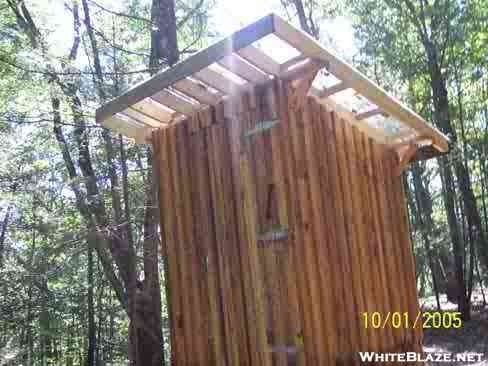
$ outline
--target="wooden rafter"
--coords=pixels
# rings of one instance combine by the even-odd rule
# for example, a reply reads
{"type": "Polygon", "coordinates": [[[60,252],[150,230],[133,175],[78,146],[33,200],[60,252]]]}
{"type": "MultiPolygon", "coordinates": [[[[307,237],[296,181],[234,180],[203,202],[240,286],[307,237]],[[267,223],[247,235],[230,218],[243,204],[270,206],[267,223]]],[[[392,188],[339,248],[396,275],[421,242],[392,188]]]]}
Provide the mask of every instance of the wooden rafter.
{"type": "Polygon", "coordinates": [[[349,88],[351,87],[345,82],[340,82],[336,84],[323,90],[320,94],[321,99],[322,98],[325,98],[333,95],[349,88]]]}
{"type": "Polygon", "coordinates": [[[164,122],[157,120],[150,116],[148,116],[138,111],[131,108],[127,108],[127,109],[120,113],[130,119],[134,120],[140,123],[149,127],[153,127],[158,128],[163,126],[168,122],[164,122]]]}
{"type": "Polygon", "coordinates": [[[361,120],[369,118],[380,114],[384,116],[388,116],[379,108],[375,108],[368,111],[357,113],[355,118],[358,120],[361,120]]]}
{"type": "Polygon", "coordinates": [[[237,52],[240,56],[248,62],[267,73],[272,75],[279,76],[280,72],[280,65],[270,57],[258,48],[251,45],[246,47],[242,49],[237,52]]]}
{"type": "Polygon", "coordinates": [[[328,63],[328,70],[335,76],[345,82],[347,82],[358,92],[387,113],[397,117],[400,121],[421,132],[425,132],[432,136],[435,144],[441,152],[448,151],[448,144],[444,135],[435,129],[429,126],[422,118],[409,108],[402,104],[373,82],[357,70],[324,48],[317,42],[307,34],[295,28],[279,17],[275,15],[273,19],[274,30],[277,36],[286,41],[305,55],[314,58],[316,58],[328,63]]]}
{"type": "Polygon", "coordinates": [[[234,94],[239,89],[240,85],[219,73],[215,71],[210,68],[206,68],[196,73],[193,77],[201,81],[226,94],[234,94]]]}
{"type": "Polygon", "coordinates": [[[319,71],[323,66],[319,63],[315,62],[311,62],[307,71],[303,73],[301,78],[296,80],[291,80],[290,83],[289,97],[291,106],[298,109],[302,107],[308,93],[311,88],[313,82],[319,71]]]}
{"type": "Polygon", "coordinates": [[[178,96],[177,95],[166,90],[162,90],[155,94],[151,98],[156,101],[171,108],[172,109],[180,113],[188,115],[191,114],[194,109],[194,105],[188,101],[178,96]]]}
{"type": "Polygon", "coordinates": [[[264,73],[256,68],[252,66],[243,59],[235,54],[231,54],[222,58],[218,63],[226,69],[230,71],[251,82],[258,83],[264,81],[268,76],[264,73]]]}
{"type": "Polygon", "coordinates": [[[104,120],[102,124],[103,126],[132,139],[137,143],[145,143],[145,131],[147,130],[144,125],[139,124],[135,121],[130,121],[123,119],[116,115],[104,120]]]}
{"type": "Polygon", "coordinates": [[[197,100],[203,104],[213,105],[217,103],[221,99],[222,95],[213,93],[204,85],[196,82],[188,78],[181,80],[174,84],[174,88],[179,91],[197,100]]]}
{"type": "Polygon", "coordinates": [[[290,67],[292,67],[292,66],[300,63],[307,59],[308,57],[301,54],[299,55],[294,57],[280,65],[280,75],[287,72],[290,67]]]}

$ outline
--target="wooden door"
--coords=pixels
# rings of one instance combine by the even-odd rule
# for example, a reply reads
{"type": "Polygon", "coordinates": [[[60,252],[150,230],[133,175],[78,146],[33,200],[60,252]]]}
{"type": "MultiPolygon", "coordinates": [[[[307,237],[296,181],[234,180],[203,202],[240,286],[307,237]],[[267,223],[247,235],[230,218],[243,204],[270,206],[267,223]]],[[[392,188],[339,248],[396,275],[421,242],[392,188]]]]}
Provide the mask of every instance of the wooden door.
{"type": "Polygon", "coordinates": [[[303,359],[303,339],[299,317],[298,304],[296,300],[296,286],[293,273],[294,269],[292,251],[290,243],[288,221],[285,213],[287,203],[283,193],[285,179],[280,161],[282,153],[280,147],[283,127],[278,119],[258,119],[244,136],[246,140],[246,149],[245,158],[247,159],[255,198],[257,241],[260,266],[261,281],[263,288],[264,306],[268,351],[271,355],[272,365],[283,366],[304,364],[298,360],[303,359]]]}

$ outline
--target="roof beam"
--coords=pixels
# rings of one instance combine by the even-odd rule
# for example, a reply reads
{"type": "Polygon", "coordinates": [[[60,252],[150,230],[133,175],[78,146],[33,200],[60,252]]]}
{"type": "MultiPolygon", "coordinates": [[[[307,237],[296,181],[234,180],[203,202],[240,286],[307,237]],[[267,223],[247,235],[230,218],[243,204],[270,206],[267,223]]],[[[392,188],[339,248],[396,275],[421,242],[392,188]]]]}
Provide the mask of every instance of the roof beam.
{"type": "Polygon", "coordinates": [[[205,68],[205,69],[198,71],[193,77],[222,92],[226,94],[232,94],[239,88],[239,84],[227,78],[221,74],[215,71],[210,68],[205,68]]]}
{"type": "Polygon", "coordinates": [[[202,104],[213,105],[217,103],[221,99],[221,95],[210,92],[205,85],[196,82],[190,79],[186,78],[175,83],[173,87],[177,90],[197,100],[202,104]]]}
{"type": "Polygon", "coordinates": [[[296,64],[300,63],[307,59],[308,57],[302,54],[296,56],[285,62],[280,65],[280,74],[287,72],[289,68],[296,64]]]}
{"type": "Polygon", "coordinates": [[[122,95],[108,102],[96,111],[96,119],[99,123],[113,115],[121,111],[145,98],[157,93],[178,81],[192,75],[197,70],[203,69],[220,59],[251,44],[255,41],[273,32],[273,15],[271,14],[259,20],[215,44],[199,52],[186,60],[180,62],[173,67],[163,72],[157,74],[147,81],[140,84],[129,90],[122,95]]]}
{"type": "Polygon", "coordinates": [[[218,61],[218,64],[242,78],[251,82],[257,83],[262,81],[268,77],[268,75],[257,69],[252,66],[235,54],[232,54],[225,57],[218,61]]]}
{"type": "Polygon", "coordinates": [[[166,90],[162,90],[150,97],[157,102],[170,108],[180,113],[188,115],[195,109],[195,105],[174,94],[169,92],[166,90]]]}
{"type": "Polygon", "coordinates": [[[359,113],[356,114],[355,117],[358,120],[363,120],[379,114],[380,114],[386,117],[388,115],[379,108],[374,108],[374,109],[359,113]]]}
{"type": "Polygon", "coordinates": [[[171,121],[173,117],[174,112],[165,109],[161,104],[154,101],[151,99],[147,98],[131,106],[130,108],[134,109],[142,113],[160,121],[163,123],[167,123],[171,121]]]}
{"type": "Polygon", "coordinates": [[[167,124],[167,122],[163,122],[153,118],[153,117],[149,116],[129,107],[129,108],[120,113],[136,121],[149,127],[157,128],[162,127],[166,124],[167,124]]]}
{"type": "Polygon", "coordinates": [[[301,64],[282,73],[280,78],[284,80],[289,80],[298,79],[303,77],[309,73],[322,68],[325,66],[320,60],[310,59],[301,64]]]}
{"type": "Polygon", "coordinates": [[[350,88],[350,87],[346,82],[342,81],[327,88],[322,91],[319,95],[319,97],[324,98],[331,96],[342,91],[350,88]]]}
{"type": "Polygon", "coordinates": [[[278,63],[260,49],[252,45],[250,45],[238,51],[239,56],[263,71],[263,72],[277,76],[280,74],[280,64],[278,63]]]}
{"type": "Polygon", "coordinates": [[[240,89],[241,85],[231,80],[220,73],[208,67],[196,73],[193,77],[218,90],[225,94],[233,94],[240,89]]]}
{"type": "Polygon", "coordinates": [[[309,57],[316,58],[326,63],[328,71],[340,79],[350,84],[356,91],[364,96],[387,113],[396,117],[406,124],[422,133],[432,136],[435,146],[442,152],[448,151],[448,145],[447,138],[440,132],[434,128],[429,126],[422,118],[409,108],[398,101],[357,70],[324,48],[312,38],[303,32],[296,29],[277,15],[273,15],[273,22],[276,35],[309,57]]]}
{"type": "Polygon", "coordinates": [[[127,120],[121,118],[116,115],[104,120],[102,124],[103,126],[119,133],[127,137],[134,139],[136,143],[142,144],[145,143],[145,135],[146,127],[138,122],[127,119],[127,120]]]}

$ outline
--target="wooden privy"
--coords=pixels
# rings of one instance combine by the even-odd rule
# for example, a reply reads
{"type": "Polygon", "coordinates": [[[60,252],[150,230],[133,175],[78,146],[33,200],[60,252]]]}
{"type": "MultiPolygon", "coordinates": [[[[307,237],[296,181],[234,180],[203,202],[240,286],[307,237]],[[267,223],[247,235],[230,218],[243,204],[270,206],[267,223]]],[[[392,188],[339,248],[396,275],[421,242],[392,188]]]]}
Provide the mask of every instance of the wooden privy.
{"type": "Polygon", "coordinates": [[[172,365],[243,365],[268,366],[360,364],[359,351],[398,352],[421,351],[422,331],[419,323],[413,326],[419,310],[414,265],[401,177],[401,173],[410,162],[447,153],[447,139],[413,112],[348,64],[273,13],[144,82],[98,109],[97,122],[140,143],[152,143],[159,182],[162,252],[167,258],[165,271],[170,291],[168,295],[172,365]],[[364,323],[377,312],[382,324],[364,323]],[[395,313],[402,314],[401,326],[391,320],[395,313]]]}

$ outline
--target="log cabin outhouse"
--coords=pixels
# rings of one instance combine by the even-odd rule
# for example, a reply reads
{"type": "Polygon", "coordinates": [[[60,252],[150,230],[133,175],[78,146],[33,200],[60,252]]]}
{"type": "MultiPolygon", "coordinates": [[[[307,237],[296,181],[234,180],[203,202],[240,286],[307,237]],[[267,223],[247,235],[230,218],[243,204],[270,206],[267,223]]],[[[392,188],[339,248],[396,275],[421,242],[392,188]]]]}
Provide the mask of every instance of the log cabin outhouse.
{"type": "Polygon", "coordinates": [[[402,352],[421,350],[422,332],[420,327],[366,326],[365,317],[376,312],[384,318],[394,312],[415,317],[419,311],[413,258],[401,174],[409,163],[447,153],[447,139],[422,118],[355,69],[311,38],[276,15],[271,14],[138,85],[99,108],[96,115],[99,123],[140,143],[152,143],[158,179],[163,254],[167,257],[166,277],[171,290],[168,298],[172,365],[239,365],[268,366],[359,364],[358,351],[402,352]]]}

